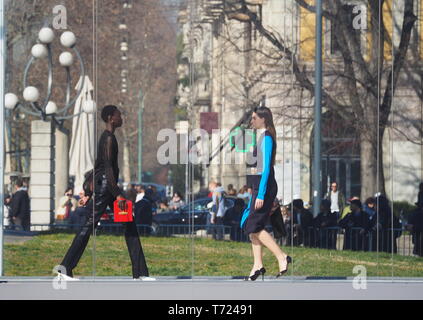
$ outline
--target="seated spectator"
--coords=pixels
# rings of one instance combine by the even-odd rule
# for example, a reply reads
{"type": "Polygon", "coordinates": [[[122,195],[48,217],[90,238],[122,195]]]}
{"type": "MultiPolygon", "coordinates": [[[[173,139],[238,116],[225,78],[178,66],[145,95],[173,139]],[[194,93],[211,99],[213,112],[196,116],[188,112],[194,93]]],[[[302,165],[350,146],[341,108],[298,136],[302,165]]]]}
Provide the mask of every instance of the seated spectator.
{"type": "Polygon", "coordinates": [[[286,205],[282,206],[281,207],[281,213],[283,217],[284,222],[285,226],[290,221],[291,217],[291,212],[287,209],[289,209],[288,206],[284,206],[286,205]]]}
{"type": "Polygon", "coordinates": [[[140,185],[136,187],[137,194],[136,196],[135,203],[139,202],[144,196],[145,194],[145,188],[142,186],[140,185]]]}
{"type": "Polygon", "coordinates": [[[342,212],[339,220],[343,219],[347,214],[351,212],[351,206],[350,208],[351,201],[356,200],[360,200],[359,197],[355,196],[347,200],[346,204],[342,212]]]}
{"type": "Polygon", "coordinates": [[[135,204],[137,193],[137,191],[135,189],[132,184],[128,184],[125,193],[126,199],[127,199],[131,201],[135,204]]]}
{"type": "Polygon", "coordinates": [[[401,235],[402,226],[398,218],[392,212],[390,203],[388,199],[383,195],[379,195],[375,201],[376,205],[376,209],[378,213],[380,226],[381,231],[379,237],[379,251],[390,253],[397,253],[397,243],[396,238],[400,237],[401,235]]]}
{"type": "Polygon", "coordinates": [[[249,194],[247,185],[244,185],[240,190],[237,195],[237,197],[243,199],[246,205],[247,203],[247,206],[250,198],[250,192],[249,194]]]}
{"type": "Polygon", "coordinates": [[[135,216],[134,220],[136,224],[141,235],[150,235],[151,231],[153,212],[153,189],[147,189],[142,199],[135,204],[134,215],[135,216]]]}
{"type": "Polygon", "coordinates": [[[167,201],[168,200],[164,200],[160,201],[158,206],[157,213],[161,213],[164,212],[169,211],[169,207],[167,201]]]}
{"type": "Polygon", "coordinates": [[[337,216],[336,214],[331,212],[330,204],[329,200],[324,199],[321,201],[320,212],[314,219],[314,225],[316,229],[317,241],[317,247],[321,248],[330,249],[336,250],[337,232],[337,216]]]}
{"type": "Polygon", "coordinates": [[[345,229],[344,244],[344,250],[352,250],[354,251],[363,250],[367,247],[366,240],[367,233],[369,226],[369,222],[367,214],[362,210],[362,203],[358,200],[351,200],[351,212],[339,221],[339,226],[345,229]]]}
{"type": "Polygon", "coordinates": [[[292,211],[291,210],[291,204],[287,205],[285,205],[281,207],[281,212],[283,219],[285,227],[285,229],[287,233],[286,237],[283,239],[282,244],[283,245],[293,245],[291,233],[291,220],[292,222],[291,215],[292,211]]]}
{"type": "Polygon", "coordinates": [[[252,197],[253,190],[252,187],[248,187],[247,191],[249,195],[249,196],[248,203],[252,197]]]}
{"type": "Polygon", "coordinates": [[[172,210],[176,210],[178,209],[185,204],[180,193],[177,191],[176,191],[173,196],[169,203],[169,208],[172,210]]]}
{"type": "Polygon", "coordinates": [[[91,213],[87,206],[88,205],[89,197],[85,195],[84,191],[82,189],[79,193],[79,198],[80,198],[78,202],[77,207],[71,214],[69,221],[69,223],[72,227],[72,229],[76,230],[86,223],[87,219],[91,213]]]}
{"type": "Polygon", "coordinates": [[[372,251],[377,251],[377,224],[376,203],[376,199],[372,197],[371,197],[367,199],[366,200],[363,207],[363,211],[366,213],[369,220],[368,238],[367,241],[368,246],[365,250],[372,251]]]}
{"type": "Polygon", "coordinates": [[[158,204],[159,201],[161,201],[161,197],[157,189],[154,185],[149,185],[147,189],[147,190],[150,189],[151,191],[151,198],[153,202],[152,203],[152,211],[153,215],[157,214],[158,204]]]}
{"type": "Polygon", "coordinates": [[[419,207],[411,214],[407,228],[412,234],[412,241],[414,245],[413,252],[413,254],[423,257],[423,203],[418,203],[419,207]]]}
{"type": "Polygon", "coordinates": [[[375,208],[376,206],[376,202],[375,198],[371,197],[367,199],[366,200],[363,207],[363,211],[368,214],[368,217],[371,218],[375,216],[376,212],[375,208]]]}
{"type": "Polygon", "coordinates": [[[73,188],[68,188],[60,199],[59,201],[59,205],[56,214],[56,220],[60,221],[67,220],[69,219],[72,211],[76,210],[77,206],[77,201],[73,196],[73,188]]]}
{"type": "Polygon", "coordinates": [[[285,228],[284,219],[282,213],[281,207],[277,198],[275,198],[272,209],[271,210],[270,216],[271,226],[272,224],[273,235],[275,239],[279,240],[279,243],[282,243],[282,239],[287,237],[287,232],[285,228]]]}
{"type": "Polygon", "coordinates": [[[295,245],[299,245],[303,244],[304,246],[311,247],[314,242],[313,225],[313,216],[310,211],[304,208],[303,200],[299,199],[293,200],[293,228],[294,232],[293,243],[295,245]]]}
{"type": "Polygon", "coordinates": [[[242,199],[236,199],[234,206],[227,210],[223,219],[223,225],[230,227],[230,239],[234,241],[246,241],[247,238],[240,227],[240,223],[243,211],[245,204],[242,199]]]}
{"type": "Polygon", "coordinates": [[[229,184],[228,187],[227,195],[232,196],[236,196],[237,194],[236,188],[235,190],[232,184],[229,184]]]}

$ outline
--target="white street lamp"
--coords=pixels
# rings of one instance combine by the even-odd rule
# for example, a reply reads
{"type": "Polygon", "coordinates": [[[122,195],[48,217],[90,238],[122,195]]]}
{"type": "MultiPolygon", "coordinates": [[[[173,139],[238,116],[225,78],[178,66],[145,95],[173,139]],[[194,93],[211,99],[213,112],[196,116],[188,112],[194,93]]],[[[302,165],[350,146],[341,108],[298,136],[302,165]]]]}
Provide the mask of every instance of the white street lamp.
{"type": "Polygon", "coordinates": [[[88,114],[93,114],[96,110],[96,103],[92,100],[86,100],[82,107],[84,112],[88,114]]]}
{"type": "Polygon", "coordinates": [[[69,52],[64,52],[59,56],[59,60],[60,64],[64,67],[70,67],[73,63],[73,55],[69,52]]]}
{"type": "Polygon", "coordinates": [[[49,101],[46,106],[45,111],[47,115],[53,114],[57,112],[58,109],[56,103],[52,101],[49,101]]]}
{"type": "Polygon", "coordinates": [[[39,39],[42,43],[46,44],[50,44],[54,39],[54,32],[51,28],[47,27],[45,27],[41,29],[39,33],[39,39]]]}
{"type": "Polygon", "coordinates": [[[5,96],[5,107],[8,109],[14,109],[18,102],[18,97],[13,93],[7,93],[5,96]]]}
{"type": "Polygon", "coordinates": [[[43,44],[36,44],[32,47],[31,52],[32,56],[35,58],[41,59],[46,57],[48,54],[48,52],[46,46],[43,44]]]}
{"type": "Polygon", "coordinates": [[[70,31],[66,31],[61,35],[60,40],[61,44],[66,47],[70,48],[74,46],[76,42],[76,37],[74,33],[70,31]]]}
{"type": "Polygon", "coordinates": [[[39,92],[37,88],[32,86],[29,86],[25,88],[23,94],[24,99],[29,102],[36,102],[39,98],[39,92]]]}

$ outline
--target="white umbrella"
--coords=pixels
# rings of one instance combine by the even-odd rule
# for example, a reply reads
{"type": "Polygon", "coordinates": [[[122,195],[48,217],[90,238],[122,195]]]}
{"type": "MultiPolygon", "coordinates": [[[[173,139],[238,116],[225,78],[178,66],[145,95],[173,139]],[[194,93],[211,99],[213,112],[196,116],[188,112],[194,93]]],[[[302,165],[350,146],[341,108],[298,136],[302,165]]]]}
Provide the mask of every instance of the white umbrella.
{"type": "MultiPolygon", "coordinates": [[[[83,112],[80,115],[73,118],[71,144],[69,154],[70,163],[69,170],[69,174],[75,176],[75,195],[81,191],[84,178],[84,173],[93,168],[94,166],[95,143],[94,138],[94,114],[83,112]]],[[[88,76],[85,76],[83,87],[80,95],[76,101],[74,109],[74,114],[79,114],[83,109],[83,107],[88,101],[92,102],[93,85],[88,76]]],[[[81,77],[75,89],[78,90],[82,82],[82,77],[81,77]]]]}

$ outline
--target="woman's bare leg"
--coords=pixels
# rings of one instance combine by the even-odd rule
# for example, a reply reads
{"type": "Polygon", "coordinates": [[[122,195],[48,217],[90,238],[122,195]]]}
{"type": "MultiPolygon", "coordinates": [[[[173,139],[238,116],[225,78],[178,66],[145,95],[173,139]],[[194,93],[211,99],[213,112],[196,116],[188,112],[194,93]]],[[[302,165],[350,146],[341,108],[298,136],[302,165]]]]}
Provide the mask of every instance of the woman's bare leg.
{"type": "Polygon", "coordinates": [[[274,254],[278,261],[279,265],[280,271],[285,270],[287,265],[286,259],[287,255],[283,252],[279,246],[275,241],[271,235],[265,230],[263,230],[253,235],[260,241],[261,244],[265,246],[274,254]]]}
{"type": "Polygon", "coordinates": [[[250,276],[254,274],[254,272],[262,268],[263,266],[262,256],[263,254],[263,245],[259,239],[257,238],[256,234],[250,234],[250,238],[252,245],[252,249],[254,260],[254,264],[252,269],[250,273],[250,276]]]}

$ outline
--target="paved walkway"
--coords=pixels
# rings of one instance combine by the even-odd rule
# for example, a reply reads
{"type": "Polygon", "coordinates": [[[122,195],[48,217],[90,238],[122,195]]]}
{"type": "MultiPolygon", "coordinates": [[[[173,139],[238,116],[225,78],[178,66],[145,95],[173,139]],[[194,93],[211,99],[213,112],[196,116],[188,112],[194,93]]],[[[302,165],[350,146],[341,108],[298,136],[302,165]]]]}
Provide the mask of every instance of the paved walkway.
{"type": "Polygon", "coordinates": [[[4,243],[23,243],[27,241],[32,239],[37,233],[35,232],[30,232],[11,230],[4,230],[4,243]]]}
{"type": "Polygon", "coordinates": [[[368,279],[366,289],[356,290],[353,286],[353,279],[323,280],[285,277],[283,280],[265,279],[265,281],[247,282],[237,279],[221,277],[209,277],[190,279],[180,279],[173,277],[158,277],[156,281],[152,282],[134,281],[129,278],[109,277],[81,278],[80,281],[63,283],[58,286],[53,277],[39,278],[32,278],[0,278],[0,300],[9,299],[118,299],[169,300],[276,300],[303,299],[308,300],[315,299],[332,300],[355,299],[365,300],[370,299],[423,299],[423,279],[368,279]]]}

